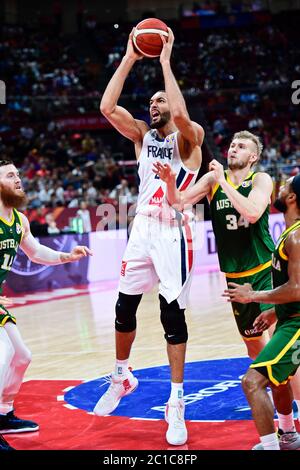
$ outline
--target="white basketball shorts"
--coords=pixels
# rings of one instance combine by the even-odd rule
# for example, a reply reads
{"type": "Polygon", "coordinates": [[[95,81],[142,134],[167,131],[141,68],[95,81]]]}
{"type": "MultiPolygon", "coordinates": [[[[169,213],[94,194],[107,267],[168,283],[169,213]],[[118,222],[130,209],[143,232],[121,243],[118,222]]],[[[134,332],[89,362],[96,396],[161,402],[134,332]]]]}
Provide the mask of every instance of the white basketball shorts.
{"type": "Polygon", "coordinates": [[[159,292],[169,304],[176,298],[181,309],[186,308],[190,288],[194,254],[193,250],[194,236],[194,221],[181,223],[176,220],[162,222],[158,218],[137,214],[134,220],[132,229],[122,262],[119,286],[119,292],[130,295],[136,295],[151,291],[155,284],[159,283],[159,292]]]}

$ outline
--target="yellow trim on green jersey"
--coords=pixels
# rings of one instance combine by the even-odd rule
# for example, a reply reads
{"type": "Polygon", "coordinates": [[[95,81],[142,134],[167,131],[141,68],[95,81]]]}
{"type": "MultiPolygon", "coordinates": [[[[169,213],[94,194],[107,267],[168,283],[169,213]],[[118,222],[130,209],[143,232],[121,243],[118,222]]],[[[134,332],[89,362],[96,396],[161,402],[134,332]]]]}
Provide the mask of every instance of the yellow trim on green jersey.
{"type": "MultiPolygon", "coordinates": [[[[300,327],[299,329],[295,334],[285,346],[277,356],[273,359],[272,360],[253,364],[253,368],[260,367],[268,366],[269,365],[271,366],[279,362],[279,361],[284,355],[291,346],[291,345],[295,343],[295,342],[300,336],[300,327]]],[[[252,367],[252,365],[249,366],[252,367]]]]}
{"type": "Polygon", "coordinates": [[[290,377],[288,379],[281,382],[277,381],[274,377],[272,371],[272,367],[273,366],[269,365],[266,367],[267,369],[268,376],[270,381],[277,386],[282,385],[288,384],[287,383],[290,377]]]}
{"type": "Polygon", "coordinates": [[[219,187],[220,186],[219,183],[216,183],[213,187],[211,191],[211,198],[212,200],[219,187]]]}
{"type": "Polygon", "coordinates": [[[267,268],[271,266],[272,262],[271,260],[263,264],[261,264],[255,267],[243,272],[233,273],[225,273],[226,278],[233,279],[240,278],[253,275],[262,271],[267,268]]]}
{"type": "Polygon", "coordinates": [[[5,315],[1,322],[0,323],[1,328],[2,326],[3,328],[5,324],[6,324],[8,320],[10,320],[14,323],[16,324],[16,318],[11,315],[5,315]]]}
{"type": "Polygon", "coordinates": [[[13,210],[16,212],[16,213],[18,217],[19,222],[21,227],[21,237],[20,242],[21,244],[24,234],[23,220],[18,210],[16,209],[13,210]]]}
{"type": "MultiPolygon", "coordinates": [[[[250,178],[250,175],[252,180],[253,180],[256,175],[257,174],[253,172],[249,172],[249,173],[245,179],[241,184],[237,186],[231,181],[229,176],[228,175],[227,170],[225,170],[226,181],[233,187],[236,189],[238,189],[244,181],[250,178]]],[[[215,183],[211,191],[211,195],[210,196],[212,200],[214,196],[220,185],[218,184],[220,183],[215,183]]]]}
{"type": "Polygon", "coordinates": [[[251,341],[260,340],[262,337],[262,335],[254,337],[246,337],[242,335],[240,336],[244,339],[243,340],[247,341],[251,341]]]}
{"type": "Polygon", "coordinates": [[[15,218],[14,209],[12,212],[12,220],[10,222],[0,216],[0,221],[1,221],[5,224],[10,227],[14,224],[15,220],[15,218]]]}
{"type": "Polygon", "coordinates": [[[300,222],[299,220],[295,222],[294,222],[291,226],[284,231],[282,233],[280,237],[281,238],[285,237],[288,234],[293,230],[300,227],[300,222]]]}
{"type": "MultiPolygon", "coordinates": [[[[269,380],[276,386],[283,385],[287,384],[289,381],[293,376],[293,375],[288,377],[287,379],[281,382],[277,381],[274,377],[272,371],[272,367],[271,365],[267,365],[266,367],[268,375],[269,380]]],[[[252,365],[250,365],[250,368],[252,368],[252,365]]],[[[253,365],[253,368],[255,368],[255,365],[253,365]]]]}
{"type": "Polygon", "coordinates": [[[287,261],[288,259],[288,257],[283,251],[285,239],[284,241],[283,239],[278,248],[278,250],[279,254],[281,258],[287,261]]]}
{"type": "Polygon", "coordinates": [[[295,229],[300,227],[300,221],[297,221],[293,224],[283,232],[282,233],[279,240],[278,251],[278,252],[280,256],[283,260],[288,261],[288,256],[283,252],[285,242],[287,238],[287,235],[295,229]]]}
{"type": "Polygon", "coordinates": [[[228,170],[226,170],[225,173],[227,182],[235,189],[238,189],[244,182],[245,181],[251,177],[252,180],[253,176],[254,172],[249,172],[245,179],[238,185],[235,185],[231,180],[228,174],[228,170]]]}
{"type": "MultiPolygon", "coordinates": [[[[300,230],[300,222],[299,220],[295,222],[283,232],[279,238],[272,256],[273,260],[272,272],[273,286],[275,288],[281,286],[289,281],[289,263],[288,254],[285,250],[286,248],[286,244],[290,235],[295,232],[300,230]]],[[[300,313],[300,300],[296,301],[283,303],[275,305],[275,309],[278,319],[283,321],[291,316],[296,313],[300,313]]]]}

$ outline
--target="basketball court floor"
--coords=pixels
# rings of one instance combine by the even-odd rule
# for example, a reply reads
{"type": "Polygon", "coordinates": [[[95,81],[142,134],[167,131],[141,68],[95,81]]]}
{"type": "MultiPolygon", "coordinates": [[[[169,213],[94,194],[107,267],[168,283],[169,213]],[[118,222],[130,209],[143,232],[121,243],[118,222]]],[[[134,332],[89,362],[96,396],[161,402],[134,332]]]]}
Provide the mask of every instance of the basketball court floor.
{"type": "Polygon", "coordinates": [[[179,447],[169,446],[165,439],[167,425],[163,418],[163,409],[169,396],[170,384],[165,342],[159,318],[159,308],[156,291],[145,295],[139,308],[137,335],[132,352],[130,364],[139,380],[139,387],[132,395],[125,397],[111,416],[99,417],[92,415],[93,407],[107,386],[102,376],[110,373],[114,364],[114,308],[117,292],[117,281],[111,281],[46,292],[37,292],[14,298],[15,305],[10,310],[16,315],[19,328],[25,341],[33,354],[33,359],[15,404],[16,415],[39,422],[40,431],[35,433],[13,434],[5,436],[11,445],[21,450],[176,450],[250,449],[257,441],[257,435],[246,400],[241,389],[241,378],[249,364],[244,346],[237,331],[230,306],[221,295],[225,285],[224,277],[215,267],[197,272],[194,276],[187,316],[189,335],[186,363],[185,386],[186,419],[189,436],[187,444],[179,447]]]}

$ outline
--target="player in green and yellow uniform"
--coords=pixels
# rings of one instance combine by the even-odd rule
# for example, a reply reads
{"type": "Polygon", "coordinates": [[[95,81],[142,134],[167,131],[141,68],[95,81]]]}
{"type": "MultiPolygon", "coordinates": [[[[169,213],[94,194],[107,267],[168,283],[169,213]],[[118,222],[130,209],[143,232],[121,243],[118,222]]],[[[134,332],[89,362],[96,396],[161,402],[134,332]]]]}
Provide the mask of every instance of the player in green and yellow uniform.
{"type": "MultiPolygon", "coordinates": [[[[0,217],[0,288],[2,291],[2,285],[12,265],[22,238],[22,220],[20,215],[16,209],[13,209],[11,222],[9,223],[0,217]]],[[[9,305],[7,299],[0,297],[0,326],[3,326],[8,320],[16,324],[16,318],[4,307],[9,305]]]]}
{"type": "MultiPolygon", "coordinates": [[[[218,249],[218,256],[221,271],[225,273],[227,282],[233,279],[237,282],[243,284],[251,281],[258,289],[262,290],[271,288],[271,256],[274,244],[269,232],[268,218],[269,214],[269,207],[267,206],[259,219],[252,223],[237,211],[220,184],[216,183],[210,197],[210,206],[213,228],[218,249]]],[[[261,312],[274,307],[270,305],[258,304],[244,305],[233,302],[232,307],[240,334],[246,340],[261,337],[262,332],[255,330],[254,322],[261,312]]],[[[250,171],[244,180],[237,187],[233,184],[227,171],[224,174],[225,181],[246,199],[254,187],[255,178],[261,174],[250,171]]],[[[249,351],[249,355],[253,357],[258,353],[255,349],[254,354],[249,351]]]]}
{"type": "Polygon", "coordinates": [[[292,406],[293,397],[288,380],[298,369],[300,362],[300,174],[288,180],[280,190],[275,206],[284,213],[286,224],[286,229],[281,235],[278,241],[272,257],[273,290],[256,291],[251,284],[239,285],[231,282],[224,295],[234,302],[247,303],[257,302],[262,303],[274,303],[277,319],[276,329],[272,337],[265,347],[251,365],[243,380],[243,387],[250,405],[257,429],[261,437],[261,444],[256,445],[254,449],[295,449],[300,448],[300,437],[296,432],[293,419],[292,406]],[[273,408],[266,390],[267,385],[272,385],[274,401],[277,411],[283,416],[281,430],[281,436],[279,442],[276,434],[273,419],[273,408]]]}
{"type": "MultiPolygon", "coordinates": [[[[214,159],[210,164],[210,171],[206,174],[190,189],[181,193],[176,188],[175,176],[168,165],[155,164],[155,171],[167,184],[167,196],[169,203],[181,211],[184,206],[195,203],[207,196],[210,203],[212,222],[217,245],[220,268],[226,275],[227,282],[233,279],[237,282],[243,284],[251,281],[258,289],[271,289],[271,256],[274,245],[268,230],[268,218],[269,206],[273,189],[272,179],[268,174],[260,172],[256,173],[251,169],[259,158],[262,150],[262,145],[257,136],[247,131],[243,131],[235,134],[228,150],[228,170],[224,171],[223,166],[214,159]]],[[[256,329],[256,322],[262,311],[274,307],[270,305],[244,305],[234,302],[232,306],[236,322],[247,348],[249,357],[254,359],[267,342],[262,333],[256,329]]]]}
{"type": "MultiPolygon", "coordinates": [[[[76,261],[92,253],[86,246],[75,246],[70,253],[57,252],[38,243],[31,234],[28,220],[24,214],[18,212],[17,208],[24,206],[26,199],[18,172],[12,161],[6,160],[0,160],[0,287],[11,268],[14,259],[19,246],[32,261],[40,264],[53,265],[76,261]]],[[[9,450],[10,446],[1,436],[1,434],[39,430],[39,425],[31,421],[20,419],[14,415],[14,399],[20,388],[25,372],[31,361],[31,354],[22,339],[16,324],[16,318],[5,308],[11,304],[11,300],[0,296],[0,423],[0,450],[9,450]]]]}
{"type": "MultiPolygon", "coordinates": [[[[271,281],[271,257],[274,246],[268,230],[268,213],[273,187],[272,179],[268,174],[261,172],[254,173],[252,168],[260,157],[262,146],[257,136],[247,131],[241,131],[234,135],[228,151],[228,170],[224,171],[223,166],[214,159],[209,166],[210,171],[201,178],[193,187],[180,193],[176,187],[176,177],[168,164],[155,163],[154,172],[159,175],[161,179],[167,183],[167,198],[169,203],[181,212],[185,206],[196,203],[204,197],[208,197],[211,207],[212,222],[216,239],[220,266],[221,270],[225,273],[227,282],[233,281],[237,284],[251,283],[254,290],[268,290],[272,288],[271,281]]],[[[267,343],[269,338],[263,335],[263,331],[275,317],[275,311],[271,303],[258,303],[252,302],[245,305],[232,299],[232,307],[238,327],[247,348],[249,356],[254,360],[267,343]]],[[[298,376],[292,382],[294,397],[300,411],[300,382],[298,376]]],[[[284,417],[279,413],[279,424],[282,429],[284,417]]]]}

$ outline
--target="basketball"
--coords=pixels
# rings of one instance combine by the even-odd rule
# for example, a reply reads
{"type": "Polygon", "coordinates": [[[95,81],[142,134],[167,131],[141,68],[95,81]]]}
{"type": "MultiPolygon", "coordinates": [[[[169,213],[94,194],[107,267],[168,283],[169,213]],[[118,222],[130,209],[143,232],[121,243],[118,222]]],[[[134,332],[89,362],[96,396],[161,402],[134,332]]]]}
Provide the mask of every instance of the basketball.
{"type": "Polygon", "coordinates": [[[163,45],[163,43],[160,35],[164,35],[167,41],[168,37],[168,28],[166,24],[162,21],[158,19],[154,18],[149,18],[142,21],[136,26],[133,37],[133,41],[134,45],[138,52],[147,57],[152,58],[157,57],[160,55],[163,45]]]}

